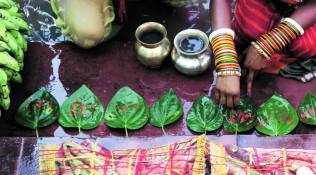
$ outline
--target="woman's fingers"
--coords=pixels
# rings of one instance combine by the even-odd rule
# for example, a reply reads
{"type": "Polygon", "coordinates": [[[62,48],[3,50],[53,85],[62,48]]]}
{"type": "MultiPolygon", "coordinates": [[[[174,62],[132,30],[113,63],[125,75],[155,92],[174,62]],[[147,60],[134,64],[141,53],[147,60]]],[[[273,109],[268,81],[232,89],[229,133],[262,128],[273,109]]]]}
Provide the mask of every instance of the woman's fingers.
{"type": "Polygon", "coordinates": [[[220,96],[220,92],[217,90],[215,90],[215,100],[218,101],[219,101],[220,96]]]}
{"type": "Polygon", "coordinates": [[[226,105],[226,95],[223,93],[221,93],[220,96],[220,104],[225,105],[226,105]]]}
{"type": "Polygon", "coordinates": [[[236,95],[232,97],[234,98],[233,99],[234,107],[236,107],[240,105],[240,95],[236,95]]]}
{"type": "Polygon", "coordinates": [[[252,92],[252,88],[253,82],[255,71],[254,70],[250,70],[247,78],[247,96],[251,96],[252,92]]]}
{"type": "Polygon", "coordinates": [[[234,107],[233,95],[232,97],[232,95],[228,95],[226,98],[226,103],[227,107],[234,107]]]}

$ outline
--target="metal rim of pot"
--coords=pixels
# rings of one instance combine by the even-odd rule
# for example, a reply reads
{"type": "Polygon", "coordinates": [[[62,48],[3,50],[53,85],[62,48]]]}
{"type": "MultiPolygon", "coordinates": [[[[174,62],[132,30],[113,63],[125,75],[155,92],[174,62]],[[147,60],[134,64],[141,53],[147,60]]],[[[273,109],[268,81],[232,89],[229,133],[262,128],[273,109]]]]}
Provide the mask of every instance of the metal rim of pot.
{"type": "Polygon", "coordinates": [[[167,36],[167,31],[165,27],[161,24],[156,22],[148,22],[144,23],[137,28],[135,34],[136,40],[143,45],[147,47],[155,47],[161,44],[167,36]],[[156,30],[162,34],[162,38],[159,42],[151,44],[143,42],[140,38],[144,32],[148,31],[150,30],[156,30]]]}
{"type": "Polygon", "coordinates": [[[198,55],[204,52],[205,52],[206,48],[207,50],[209,46],[209,40],[207,36],[203,31],[196,29],[187,29],[178,33],[175,37],[174,42],[174,46],[179,53],[185,55],[191,56],[198,55]],[[192,53],[186,52],[180,49],[179,46],[180,41],[185,37],[189,37],[187,36],[198,36],[199,38],[203,40],[204,44],[203,49],[200,50],[200,51],[192,53]]]}

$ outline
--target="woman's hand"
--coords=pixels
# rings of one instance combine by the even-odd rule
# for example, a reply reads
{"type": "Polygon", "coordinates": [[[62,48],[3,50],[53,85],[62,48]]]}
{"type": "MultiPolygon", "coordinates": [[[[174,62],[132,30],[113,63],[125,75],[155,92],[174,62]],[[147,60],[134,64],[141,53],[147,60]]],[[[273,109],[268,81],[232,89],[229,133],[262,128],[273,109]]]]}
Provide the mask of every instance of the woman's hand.
{"type": "Polygon", "coordinates": [[[244,64],[245,68],[249,69],[249,73],[247,79],[247,95],[250,96],[251,96],[252,92],[253,79],[254,79],[256,73],[261,70],[267,67],[269,63],[267,59],[253,46],[251,45],[248,50],[244,64]]]}
{"type": "Polygon", "coordinates": [[[244,62],[244,66],[250,70],[257,71],[259,71],[267,67],[269,63],[267,59],[252,45],[251,45],[248,50],[245,61],[244,62]]]}
{"type": "Polygon", "coordinates": [[[238,76],[221,76],[217,78],[215,93],[215,98],[219,103],[228,107],[234,107],[239,106],[240,100],[240,77],[238,76]]]}

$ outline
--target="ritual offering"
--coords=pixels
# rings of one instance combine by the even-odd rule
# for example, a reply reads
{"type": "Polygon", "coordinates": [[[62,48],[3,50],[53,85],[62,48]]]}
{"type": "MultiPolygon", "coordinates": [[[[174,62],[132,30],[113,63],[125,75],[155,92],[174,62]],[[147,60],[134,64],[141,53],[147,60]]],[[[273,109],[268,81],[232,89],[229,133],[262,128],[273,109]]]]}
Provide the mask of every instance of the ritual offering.
{"type": "Polygon", "coordinates": [[[217,130],[218,129],[222,126],[223,122],[223,114],[221,110],[218,105],[214,103],[211,99],[205,96],[200,96],[194,103],[188,114],[187,119],[187,124],[189,128],[195,132],[207,134],[205,132],[217,130]]]}
{"type": "Polygon", "coordinates": [[[58,121],[60,125],[66,128],[78,128],[79,133],[83,129],[87,130],[96,128],[100,124],[103,119],[104,111],[102,104],[99,100],[89,88],[84,85],[75,92],[62,104],[61,109],[60,115],[58,121]]]}
{"type": "Polygon", "coordinates": [[[181,72],[188,75],[195,75],[199,74],[203,72],[209,68],[211,63],[211,52],[209,47],[209,43],[207,35],[201,31],[196,29],[187,29],[177,34],[174,40],[174,48],[171,55],[172,56],[172,60],[176,68],[181,72]]]}
{"type": "Polygon", "coordinates": [[[278,94],[274,94],[273,96],[260,106],[256,113],[258,121],[258,124],[256,125],[256,129],[260,132],[267,135],[273,136],[277,136],[284,135],[288,134],[295,129],[298,124],[299,120],[298,115],[296,112],[295,108],[285,99],[280,95],[278,94]]]}
{"type": "Polygon", "coordinates": [[[112,22],[114,21],[115,17],[112,0],[75,0],[77,1],[69,0],[51,0],[51,6],[53,10],[57,17],[56,21],[56,25],[62,30],[62,34],[66,36],[77,45],[83,48],[90,48],[95,46],[106,40],[111,36],[112,28],[112,22]]]}
{"type": "Polygon", "coordinates": [[[165,135],[166,135],[164,128],[165,126],[173,123],[180,119],[180,118],[183,114],[183,107],[180,100],[172,89],[169,90],[169,91],[158,100],[154,103],[150,110],[150,122],[153,126],[160,127],[165,135]]]}
{"type": "Polygon", "coordinates": [[[22,103],[18,109],[17,113],[15,117],[15,121],[19,124],[28,128],[37,130],[36,131],[36,135],[38,136],[37,128],[44,127],[50,125],[56,121],[59,115],[59,105],[57,101],[45,88],[42,88],[36,92],[22,103]]]}
{"type": "Polygon", "coordinates": [[[18,3],[13,0],[7,0],[0,3],[0,66],[0,105],[4,110],[8,110],[11,102],[10,97],[10,81],[17,83],[21,83],[22,79],[19,72],[23,69],[24,65],[24,54],[27,50],[27,42],[23,34],[30,34],[29,26],[26,20],[25,14],[19,11],[20,7],[18,3]]]}
{"type": "Polygon", "coordinates": [[[308,92],[307,94],[301,102],[299,106],[298,112],[299,118],[300,116],[300,121],[306,124],[312,125],[316,125],[316,96],[313,95],[312,92],[308,92]]]}
{"type": "Polygon", "coordinates": [[[149,114],[149,109],[146,103],[143,98],[134,91],[128,87],[123,87],[113,96],[107,107],[104,118],[106,125],[115,128],[125,129],[126,136],[128,136],[128,130],[136,130],[142,128],[148,122],[149,114]]]}
{"type": "Polygon", "coordinates": [[[136,31],[135,36],[136,37],[135,48],[137,59],[144,65],[151,68],[155,68],[160,67],[163,62],[167,56],[168,56],[171,49],[171,45],[169,40],[167,37],[167,31],[164,26],[158,23],[154,22],[148,22],[139,26],[136,31]]]}
{"type": "Polygon", "coordinates": [[[246,132],[252,129],[256,126],[257,122],[254,109],[250,100],[251,99],[242,99],[241,98],[239,107],[236,109],[232,109],[228,108],[224,110],[224,128],[227,132],[232,133],[246,132]]]}

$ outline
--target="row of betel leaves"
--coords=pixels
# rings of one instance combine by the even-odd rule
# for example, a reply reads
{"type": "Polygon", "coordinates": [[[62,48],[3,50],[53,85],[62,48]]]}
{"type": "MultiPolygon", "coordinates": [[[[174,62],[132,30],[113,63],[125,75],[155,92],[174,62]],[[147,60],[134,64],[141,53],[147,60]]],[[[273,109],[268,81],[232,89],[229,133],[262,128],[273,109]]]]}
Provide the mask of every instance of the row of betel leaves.
{"type": "MultiPolygon", "coordinates": [[[[83,85],[64,102],[61,107],[53,96],[44,88],[40,89],[22,103],[15,117],[16,122],[28,128],[35,129],[38,137],[37,128],[48,126],[58,120],[59,124],[66,128],[78,128],[79,132],[83,129],[88,130],[98,127],[103,120],[107,126],[114,128],[120,128],[125,130],[126,136],[128,136],[128,130],[136,130],[141,128],[149,122],[156,127],[160,127],[165,135],[164,127],[173,123],[180,119],[183,115],[183,107],[180,100],[172,89],[168,91],[161,97],[149,108],[144,99],[134,91],[128,87],[121,88],[113,97],[110,101],[105,111],[100,101],[89,88],[83,85]]],[[[316,98],[310,91],[302,101],[297,112],[289,102],[280,95],[275,94],[255,111],[249,99],[242,99],[239,109],[223,109],[206,96],[201,96],[196,100],[188,113],[186,120],[188,126],[192,131],[200,133],[217,130],[223,125],[225,130],[230,133],[236,133],[248,131],[255,127],[258,131],[267,135],[274,136],[284,135],[289,133],[297,127],[299,119],[304,123],[312,125],[316,125],[316,98]]]]}

